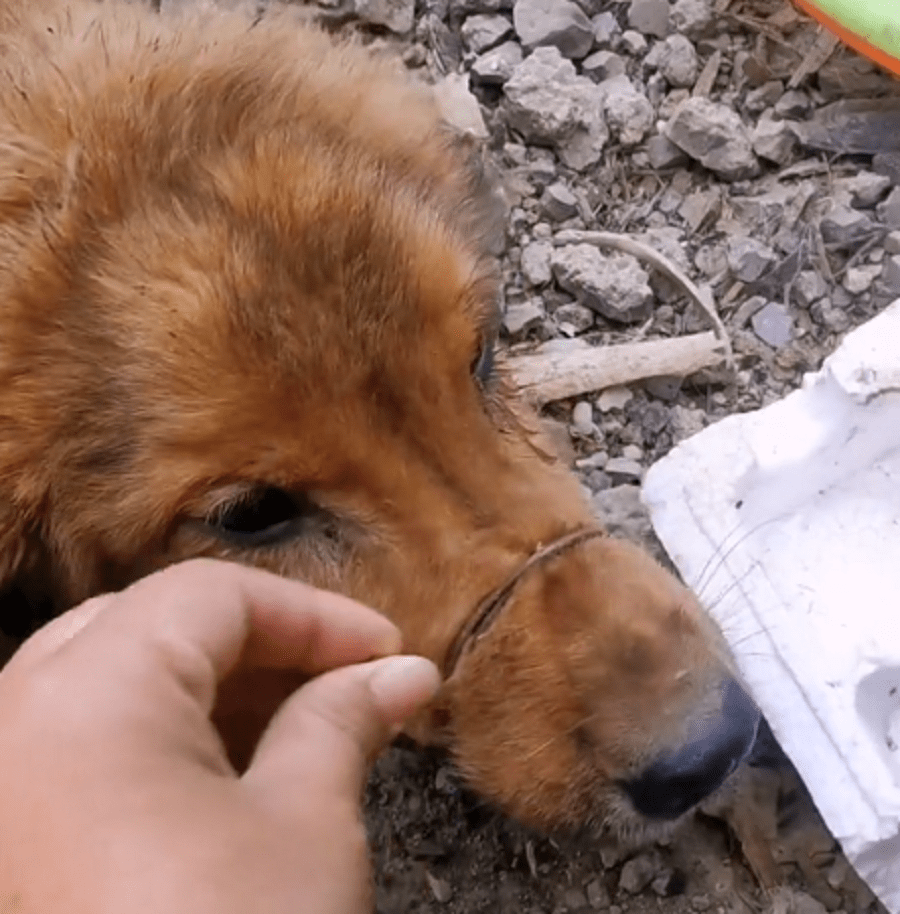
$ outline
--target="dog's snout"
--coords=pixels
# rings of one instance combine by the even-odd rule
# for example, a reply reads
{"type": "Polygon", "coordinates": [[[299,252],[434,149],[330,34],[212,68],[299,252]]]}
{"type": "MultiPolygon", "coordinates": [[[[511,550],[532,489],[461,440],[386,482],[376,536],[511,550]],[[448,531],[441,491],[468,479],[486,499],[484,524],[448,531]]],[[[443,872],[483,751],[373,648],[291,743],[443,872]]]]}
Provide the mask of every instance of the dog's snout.
{"type": "Polygon", "coordinates": [[[622,783],[623,788],[637,811],[652,819],[674,819],[686,812],[717,789],[749,753],[755,741],[761,717],[752,700],[736,681],[729,679],[722,685],[722,700],[719,710],[713,714],[707,714],[691,722],[687,740],[676,749],[667,752],[655,760],[637,776],[622,783]]]}

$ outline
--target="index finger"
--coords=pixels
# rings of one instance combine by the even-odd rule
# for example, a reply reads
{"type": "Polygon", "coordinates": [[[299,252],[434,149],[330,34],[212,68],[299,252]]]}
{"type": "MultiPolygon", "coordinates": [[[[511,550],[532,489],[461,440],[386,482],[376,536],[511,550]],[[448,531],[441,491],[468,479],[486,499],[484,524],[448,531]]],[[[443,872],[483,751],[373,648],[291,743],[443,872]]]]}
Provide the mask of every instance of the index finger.
{"type": "Polygon", "coordinates": [[[152,652],[153,669],[161,663],[209,710],[212,706],[217,685],[238,666],[297,669],[310,676],[341,666],[398,652],[401,641],[397,628],[377,612],[343,596],[318,589],[258,569],[201,558],[173,566],[142,579],[104,603],[101,609],[61,650],[91,651],[99,664],[120,659],[136,670],[134,653],[152,652]]]}

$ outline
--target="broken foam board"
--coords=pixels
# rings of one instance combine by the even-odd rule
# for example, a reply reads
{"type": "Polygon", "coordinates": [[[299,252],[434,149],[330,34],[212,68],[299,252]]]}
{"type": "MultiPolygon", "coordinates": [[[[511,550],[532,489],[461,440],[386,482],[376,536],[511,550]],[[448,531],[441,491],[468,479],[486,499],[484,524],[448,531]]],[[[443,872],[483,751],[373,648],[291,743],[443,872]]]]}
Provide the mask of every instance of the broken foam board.
{"type": "Polygon", "coordinates": [[[748,685],[781,744],[798,769],[825,820],[856,869],[893,914],[900,914],[900,299],[879,316],[848,335],[818,373],[807,376],[801,389],[761,411],[727,418],[679,445],[649,470],[642,493],[658,535],[682,573],[723,627],[748,685]]]}

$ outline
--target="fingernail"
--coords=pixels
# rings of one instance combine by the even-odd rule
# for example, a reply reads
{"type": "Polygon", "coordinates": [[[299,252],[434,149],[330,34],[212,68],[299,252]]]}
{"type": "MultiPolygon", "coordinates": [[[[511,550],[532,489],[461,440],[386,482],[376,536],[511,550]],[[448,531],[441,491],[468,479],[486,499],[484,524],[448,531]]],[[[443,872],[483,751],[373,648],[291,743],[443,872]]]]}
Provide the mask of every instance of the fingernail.
{"type": "Polygon", "coordinates": [[[436,667],[431,661],[419,656],[407,655],[391,657],[380,662],[369,680],[369,687],[384,711],[389,717],[395,719],[408,715],[432,698],[441,686],[440,675],[436,667]]]}

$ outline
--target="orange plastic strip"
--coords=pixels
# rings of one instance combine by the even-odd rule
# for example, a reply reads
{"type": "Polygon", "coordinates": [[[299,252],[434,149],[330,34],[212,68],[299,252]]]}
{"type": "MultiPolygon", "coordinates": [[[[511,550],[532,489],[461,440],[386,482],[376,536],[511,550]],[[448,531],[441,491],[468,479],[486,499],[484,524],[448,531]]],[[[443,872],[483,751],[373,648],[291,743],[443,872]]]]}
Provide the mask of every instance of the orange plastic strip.
{"type": "Polygon", "coordinates": [[[900,59],[894,57],[883,50],[873,45],[863,37],[849,30],[838,21],[825,13],[810,0],[792,0],[796,5],[817,20],[846,44],[894,74],[900,77],[900,59]]]}

